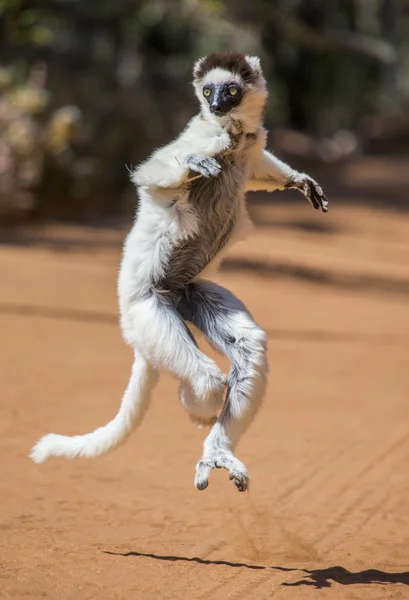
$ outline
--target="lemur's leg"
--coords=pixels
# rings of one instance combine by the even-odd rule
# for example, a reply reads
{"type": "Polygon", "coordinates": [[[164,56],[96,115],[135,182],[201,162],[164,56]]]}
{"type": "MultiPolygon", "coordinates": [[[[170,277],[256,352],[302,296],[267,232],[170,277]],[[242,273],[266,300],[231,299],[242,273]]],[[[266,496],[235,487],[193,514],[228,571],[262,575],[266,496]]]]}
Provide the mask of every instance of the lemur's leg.
{"type": "Polygon", "coordinates": [[[198,405],[200,417],[200,405],[206,405],[208,399],[221,405],[225,391],[226,378],[215,362],[200,351],[191,333],[176,309],[171,295],[167,296],[153,291],[148,297],[133,304],[127,309],[127,341],[134,345],[149,362],[157,369],[169,372],[177,377],[190,388],[198,405]]]}
{"type": "Polygon", "coordinates": [[[214,468],[226,467],[239,491],[247,490],[249,480],[246,468],[233,454],[234,447],[253,419],[262,401],[266,387],[266,377],[268,370],[266,351],[266,334],[255,322],[242,302],[227,290],[209,281],[202,280],[188,285],[184,299],[178,304],[178,309],[185,319],[195,324],[209,339],[214,346],[231,359],[232,364],[228,380],[228,390],[223,410],[205,441],[203,457],[197,466],[195,484],[200,491],[207,487],[210,471],[214,468]]]}

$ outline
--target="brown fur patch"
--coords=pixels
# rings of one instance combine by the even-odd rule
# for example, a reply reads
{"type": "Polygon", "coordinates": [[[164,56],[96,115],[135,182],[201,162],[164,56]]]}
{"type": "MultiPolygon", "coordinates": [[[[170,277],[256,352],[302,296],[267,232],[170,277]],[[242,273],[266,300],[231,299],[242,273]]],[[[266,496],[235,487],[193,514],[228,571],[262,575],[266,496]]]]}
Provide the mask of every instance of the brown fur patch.
{"type": "Polygon", "coordinates": [[[221,68],[236,74],[240,75],[244,83],[251,84],[255,82],[258,76],[258,75],[251,67],[247,61],[243,53],[231,51],[224,52],[218,52],[205,57],[194,72],[195,79],[202,79],[210,70],[217,68],[221,68]]]}

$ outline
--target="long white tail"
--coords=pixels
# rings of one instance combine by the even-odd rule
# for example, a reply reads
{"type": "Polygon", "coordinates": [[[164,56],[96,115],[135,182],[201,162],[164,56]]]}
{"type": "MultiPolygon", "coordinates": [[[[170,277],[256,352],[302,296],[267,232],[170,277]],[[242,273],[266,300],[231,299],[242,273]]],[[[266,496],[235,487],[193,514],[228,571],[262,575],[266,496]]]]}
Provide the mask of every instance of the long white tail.
{"type": "Polygon", "coordinates": [[[84,435],[66,436],[55,434],[49,434],[42,437],[32,449],[30,456],[34,462],[41,463],[53,456],[59,456],[72,459],[77,457],[92,458],[105,454],[121,445],[141,422],[148,408],[153,388],[158,378],[158,372],[152,368],[142,356],[135,352],[135,359],[130,380],[122,400],[119,412],[112,421],[90,433],[84,435]]]}

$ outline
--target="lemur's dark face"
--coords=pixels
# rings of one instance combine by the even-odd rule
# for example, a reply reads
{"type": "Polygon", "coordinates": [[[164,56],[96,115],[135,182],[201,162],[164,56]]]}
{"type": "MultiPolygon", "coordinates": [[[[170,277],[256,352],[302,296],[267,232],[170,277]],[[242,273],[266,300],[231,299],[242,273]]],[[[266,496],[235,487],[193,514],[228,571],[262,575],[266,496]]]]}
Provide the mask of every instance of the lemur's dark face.
{"type": "Polygon", "coordinates": [[[223,116],[229,113],[233,109],[239,105],[243,96],[243,89],[238,83],[233,81],[234,82],[226,82],[218,84],[209,83],[203,86],[203,95],[207,101],[211,112],[217,116],[223,116]]]}
{"type": "Polygon", "coordinates": [[[222,124],[231,119],[235,120],[260,121],[267,96],[266,84],[262,73],[259,58],[234,52],[218,52],[202,58],[195,62],[193,73],[193,84],[196,95],[200,101],[202,115],[205,119],[220,118],[222,124]]]}

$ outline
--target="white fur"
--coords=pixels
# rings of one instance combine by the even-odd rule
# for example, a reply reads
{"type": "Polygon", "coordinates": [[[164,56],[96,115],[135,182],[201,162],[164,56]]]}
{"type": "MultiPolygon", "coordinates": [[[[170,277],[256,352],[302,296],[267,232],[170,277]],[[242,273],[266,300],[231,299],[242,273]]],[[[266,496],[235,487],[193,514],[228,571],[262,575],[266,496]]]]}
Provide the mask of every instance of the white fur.
{"type": "Polygon", "coordinates": [[[30,456],[34,462],[40,463],[52,456],[61,456],[73,459],[77,457],[90,458],[104,454],[114,449],[123,443],[142,420],[148,408],[153,388],[157,381],[159,375],[142,356],[135,352],[135,359],[130,380],[122,400],[119,412],[113,420],[103,427],[97,429],[91,433],[71,437],[53,434],[49,434],[40,439],[33,448],[30,456]]]}
{"type": "Polygon", "coordinates": [[[210,71],[203,77],[202,82],[202,86],[205,86],[207,84],[211,84],[236,83],[242,85],[243,83],[241,78],[238,74],[234,74],[229,71],[225,69],[219,68],[215,68],[210,71]]]}
{"type": "Polygon", "coordinates": [[[260,58],[256,56],[254,56],[246,55],[246,59],[249,64],[254,72],[258,75],[262,75],[260,58]]]}
{"type": "MultiPolygon", "coordinates": [[[[32,450],[31,457],[35,462],[42,462],[52,456],[91,458],[102,455],[120,445],[143,419],[160,369],[171,373],[181,380],[181,400],[193,419],[202,423],[214,422],[223,404],[226,378],[214,361],[198,350],[181,317],[166,309],[166,295],[151,294],[151,281],[164,275],[174,246],[200,232],[200,224],[189,199],[186,184],[191,174],[187,159],[192,155],[214,157],[230,149],[232,133],[239,123],[245,134],[255,134],[256,142],[245,154],[243,185],[238,194],[237,227],[229,243],[244,237],[250,226],[244,199],[246,190],[282,188],[299,174],[265,150],[266,134],[262,126],[262,112],[268,96],[258,57],[247,57],[248,63],[259,76],[255,84],[246,87],[242,103],[228,115],[220,118],[211,114],[202,93],[204,83],[234,80],[243,85],[239,77],[222,69],[213,69],[202,81],[195,79],[194,85],[201,107],[201,114],[195,116],[175,140],[157,151],[133,172],[132,180],[138,189],[139,201],[138,216],[125,242],[118,284],[118,291],[121,326],[124,340],[134,348],[135,358],[130,381],[117,416],[107,425],[87,434],[73,437],[50,434],[42,438],[32,450]]],[[[200,490],[206,488],[208,474],[216,465],[228,468],[240,491],[248,486],[248,476],[245,467],[233,454],[233,448],[253,418],[261,402],[265,390],[267,367],[264,332],[256,325],[241,303],[227,290],[216,288],[221,309],[216,331],[209,331],[208,336],[215,336],[214,342],[245,374],[244,380],[236,382],[238,390],[233,389],[235,382],[232,374],[230,380],[230,398],[205,442],[203,457],[197,468],[196,485],[200,490]],[[226,338],[236,340],[234,345],[223,348],[223,331],[226,338]]],[[[210,269],[217,267],[224,253],[224,249],[196,279],[201,282],[210,269]]],[[[201,64],[199,60],[195,67],[195,73],[201,64]]]]}

